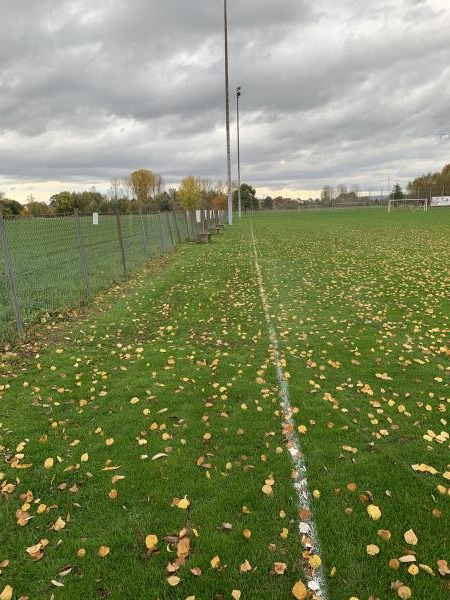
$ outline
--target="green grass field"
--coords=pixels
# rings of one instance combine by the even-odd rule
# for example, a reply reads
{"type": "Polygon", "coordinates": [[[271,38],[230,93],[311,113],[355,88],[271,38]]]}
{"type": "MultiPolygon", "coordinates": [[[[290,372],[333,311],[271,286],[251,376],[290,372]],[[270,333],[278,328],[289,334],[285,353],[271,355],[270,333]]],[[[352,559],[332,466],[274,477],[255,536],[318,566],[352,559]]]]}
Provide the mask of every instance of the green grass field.
{"type": "Polygon", "coordinates": [[[183,245],[111,291],[96,297],[94,305],[68,323],[47,323],[32,346],[0,358],[0,594],[36,599],[147,598],[153,600],[292,599],[295,582],[306,581],[299,528],[300,515],[280,403],[279,388],[255,266],[251,226],[255,237],[270,319],[275,327],[283,369],[306,462],[314,516],[321,545],[321,558],[330,600],[383,600],[412,597],[421,600],[443,600],[449,597],[450,527],[449,375],[450,371],[450,212],[394,213],[362,211],[352,213],[246,217],[207,246],[183,245]],[[371,519],[367,508],[379,508],[371,519]]]}

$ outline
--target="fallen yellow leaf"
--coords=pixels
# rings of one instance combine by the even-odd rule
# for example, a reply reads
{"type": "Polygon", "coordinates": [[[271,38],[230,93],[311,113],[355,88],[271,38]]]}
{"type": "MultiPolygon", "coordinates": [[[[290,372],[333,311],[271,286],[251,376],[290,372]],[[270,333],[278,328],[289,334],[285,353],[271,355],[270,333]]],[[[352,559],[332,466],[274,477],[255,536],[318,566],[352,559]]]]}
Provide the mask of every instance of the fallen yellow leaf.
{"type": "Polygon", "coordinates": [[[420,568],[429,574],[429,575],[434,576],[435,576],[435,574],[432,569],[428,565],[424,564],[419,564],[419,568],[420,568]]]}
{"type": "Polygon", "coordinates": [[[61,517],[58,517],[58,518],[52,527],[54,531],[59,531],[63,529],[65,527],[66,523],[61,517]]]}
{"type": "Polygon", "coordinates": [[[10,585],[6,585],[0,595],[0,600],[11,600],[13,595],[13,589],[10,585]]]}
{"type": "Polygon", "coordinates": [[[367,511],[372,520],[379,520],[381,517],[381,511],[378,506],[372,504],[367,507],[367,511]]]}
{"type": "Polygon", "coordinates": [[[149,534],[151,535],[147,535],[145,539],[145,544],[147,548],[147,549],[151,549],[157,546],[158,542],[158,537],[155,535],[149,534]]]}
{"type": "Polygon", "coordinates": [[[401,586],[397,591],[398,595],[401,599],[402,600],[408,600],[412,597],[412,593],[410,588],[407,586],[401,586]]]}
{"type": "Polygon", "coordinates": [[[437,560],[437,562],[438,570],[441,576],[443,576],[450,575],[450,568],[447,562],[448,561],[441,559],[443,560],[437,560]]]}
{"type": "Polygon", "coordinates": [[[303,582],[302,581],[298,581],[294,586],[292,589],[292,593],[294,597],[298,600],[305,600],[307,597],[307,590],[303,582]]]}
{"type": "Polygon", "coordinates": [[[413,555],[404,555],[398,559],[401,563],[405,563],[414,562],[416,561],[416,557],[413,555]]]}
{"type": "Polygon", "coordinates": [[[317,555],[312,555],[309,559],[309,565],[314,569],[319,568],[322,563],[321,558],[317,555]]]}
{"type": "Polygon", "coordinates": [[[245,560],[240,566],[240,572],[243,573],[248,572],[252,570],[252,568],[248,560],[245,560]]]}
{"type": "Polygon", "coordinates": [[[190,502],[187,498],[187,496],[183,496],[185,497],[179,501],[177,505],[178,508],[185,510],[190,506],[190,502]]]}
{"type": "Polygon", "coordinates": [[[378,530],[378,536],[384,540],[387,541],[390,539],[392,534],[391,533],[389,530],[378,530]]]}
{"type": "Polygon", "coordinates": [[[415,533],[412,529],[411,529],[404,533],[404,538],[407,544],[413,545],[417,545],[418,541],[418,539],[415,533]]]}
{"type": "Polygon", "coordinates": [[[284,575],[285,572],[287,568],[287,564],[286,563],[276,562],[274,564],[274,570],[276,574],[280,575],[284,575]]]}

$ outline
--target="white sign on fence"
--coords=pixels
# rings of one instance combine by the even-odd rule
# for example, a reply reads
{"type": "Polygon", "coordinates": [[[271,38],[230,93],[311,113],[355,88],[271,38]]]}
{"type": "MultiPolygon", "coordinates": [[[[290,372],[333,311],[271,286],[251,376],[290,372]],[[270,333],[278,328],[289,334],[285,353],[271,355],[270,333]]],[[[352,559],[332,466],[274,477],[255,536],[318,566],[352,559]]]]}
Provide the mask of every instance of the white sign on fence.
{"type": "Polygon", "coordinates": [[[94,212],[93,215],[93,225],[98,225],[99,223],[99,213],[94,212]]]}
{"type": "Polygon", "coordinates": [[[196,219],[197,223],[201,223],[201,211],[199,210],[194,211],[196,212],[196,219]]]}
{"type": "Polygon", "coordinates": [[[439,197],[432,197],[431,200],[430,206],[433,207],[450,207],[450,196],[441,196],[439,197]]]}

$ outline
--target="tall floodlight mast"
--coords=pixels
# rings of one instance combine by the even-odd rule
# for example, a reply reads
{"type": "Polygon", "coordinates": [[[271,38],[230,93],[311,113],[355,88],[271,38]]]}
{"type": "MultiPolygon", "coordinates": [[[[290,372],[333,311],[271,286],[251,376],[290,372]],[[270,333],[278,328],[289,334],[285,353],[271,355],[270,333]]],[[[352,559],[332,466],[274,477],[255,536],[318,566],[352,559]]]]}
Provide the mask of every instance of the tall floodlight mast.
{"type": "MultiPolygon", "coordinates": [[[[237,121],[237,149],[238,171],[238,217],[241,218],[241,185],[240,162],[240,140],[239,117],[239,99],[241,95],[241,86],[236,88],[236,99],[237,121]]],[[[252,206],[253,209],[253,203],[252,206]]]]}
{"type": "Polygon", "coordinates": [[[229,91],[228,53],[228,33],[227,10],[227,0],[224,0],[224,27],[225,49],[225,85],[226,107],[226,127],[227,149],[227,180],[228,202],[228,224],[232,225],[233,218],[232,195],[231,170],[230,130],[230,114],[229,91]]]}

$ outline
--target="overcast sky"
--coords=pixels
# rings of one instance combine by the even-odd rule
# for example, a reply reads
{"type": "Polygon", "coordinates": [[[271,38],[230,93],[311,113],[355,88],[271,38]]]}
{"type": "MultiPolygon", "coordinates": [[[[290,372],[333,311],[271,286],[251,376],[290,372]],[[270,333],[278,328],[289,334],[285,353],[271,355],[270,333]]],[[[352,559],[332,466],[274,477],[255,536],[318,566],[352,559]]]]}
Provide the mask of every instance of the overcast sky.
{"type": "MultiPolygon", "coordinates": [[[[60,189],[84,189],[92,185],[105,192],[110,180],[147,167],[162,174],[167,185],[176,184],[188,174],[216,179],[226,179],[226,155],[222,0],[0,0],[0,191],[22,201],[30,193],[43,201],[60,189]]],[[[450,142],[441,140],[440,133],[450,133],[450,0],[228,0],[233,173],[236,178],[235,125],[235,86],[241,84],[241,143],[242,179],[256,187],[260,195],[279,192],[302,198],[328,184],[359,185],[363,190],[387,188],[387,180],[405,185],[408,179],[450,163],[450,142]]]]}

